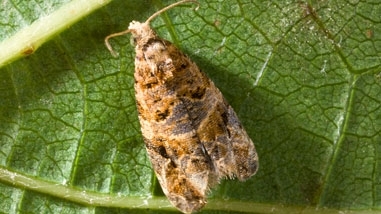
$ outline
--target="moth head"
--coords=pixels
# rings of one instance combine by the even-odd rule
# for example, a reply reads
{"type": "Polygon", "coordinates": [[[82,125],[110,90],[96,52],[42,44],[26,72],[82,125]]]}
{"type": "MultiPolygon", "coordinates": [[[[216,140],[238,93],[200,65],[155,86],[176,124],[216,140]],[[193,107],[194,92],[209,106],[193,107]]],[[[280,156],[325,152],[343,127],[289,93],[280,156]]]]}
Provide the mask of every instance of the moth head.
{"type": "MultiPolygon", "coordinates": [[[[112,48],[109,42],[109,39],[115,37],[123,35],[130,33],[132,33],[135,44],[138,44],[142,39],[147,38],[153,38],[149,36],[155,36],[155,32],[151,29],[149,25],[151,21],[152,20],[162,13],[178,5],[190,2],[194,3],[198,5],[200,4],[195,0],[183,0],[178,2],[177,2],[170,5],[158,11],[152,15],[143,23],[138,22],[136,21],[132,21],[129,26],[130,27],[126,30],[121,32],[108,35],[105,39],[105,44],[108,49],[112,54],[113,56],[117,56],[117,54],[112,48]]],[[[199,9],[197,5],[196,10],[199,9]]]]}
{"type": "Polygon", "coordinates": [[[132,21],[129,26],[129,28],[128,28],[132,35],[133,40],[133,44],[136,45],[140,43],[141,41],[146,39],[147,38],[151,38],[155,36],[156,36],[154,31],[150,28],[149,24],[145,22],[143,23],[138,22],[136,21],[132,21]]]}

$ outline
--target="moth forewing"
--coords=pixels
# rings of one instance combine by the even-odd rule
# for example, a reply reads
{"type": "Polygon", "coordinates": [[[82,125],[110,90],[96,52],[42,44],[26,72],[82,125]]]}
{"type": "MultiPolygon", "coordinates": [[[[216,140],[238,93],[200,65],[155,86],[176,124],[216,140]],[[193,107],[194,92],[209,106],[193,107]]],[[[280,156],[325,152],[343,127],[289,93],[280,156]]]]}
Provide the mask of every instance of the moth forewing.
{"type": "Polygon", "coordinates": [[[206,203],[207,194],[210,188],[217,184],[220,179],[226,177],[244,180],[256,173],[258,166],[258,157],[253,143],[240,123],[236,114],[232,108],[226,101],[220,91],[206,75],[184,54],[171,43],[157,36],[149,25],[149,21],[164,11],[177,5],[187,2],[197,2],[192,0],[184,0],[166,7],[153,15],[143,23],[132,21],[127,31],[110,35],[106,39],[107,47],[112,50],[107,39],[131,32],[135,42],[135,91],[136,101],[142,133],[152,165],[163,191],[173,205],[186,214],[201,209],[206,203]]]}

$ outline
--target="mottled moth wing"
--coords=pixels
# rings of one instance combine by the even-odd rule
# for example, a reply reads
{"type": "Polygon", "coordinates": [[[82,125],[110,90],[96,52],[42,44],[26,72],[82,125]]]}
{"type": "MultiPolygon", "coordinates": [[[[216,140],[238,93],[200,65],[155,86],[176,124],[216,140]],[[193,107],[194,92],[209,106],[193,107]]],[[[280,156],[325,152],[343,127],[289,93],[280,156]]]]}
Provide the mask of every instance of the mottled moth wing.
{"type": "Polygon", "coordinates": [[[164,192],[174,206],[186,213],[198,210],[206,204],[206,195],[210,188],[218,182],[220,178],[229,177],[237,177],[241,180],[248,178],[256,172],[258,165],[258,160],[254,145],[241,125],[234,111],[210,79],[184,54],[169,42],[158,37],[146,23],[132,22],[129,27],[136,43],[135,74],[135,84],[136,100],[142,132],[148,153],[159,181],[164,192]]]}

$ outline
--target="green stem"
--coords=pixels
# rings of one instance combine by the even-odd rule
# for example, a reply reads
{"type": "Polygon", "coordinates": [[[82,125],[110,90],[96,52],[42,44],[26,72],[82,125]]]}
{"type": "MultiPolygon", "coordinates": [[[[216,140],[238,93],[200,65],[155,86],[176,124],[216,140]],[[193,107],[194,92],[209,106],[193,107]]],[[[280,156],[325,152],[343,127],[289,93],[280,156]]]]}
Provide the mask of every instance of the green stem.
{"type": "Polygon", "coordinates": [[[5,65],[10,63],[22,57],[32,54],[44,43],[57,34],[65,30],[78,21],[97,9],[111,2],[111,0],[74,0],[64,5],[54,12],[47,16],[40,18],[30,25],[20,30],[14,35],[0,43],[0,68],[5,65]]]}

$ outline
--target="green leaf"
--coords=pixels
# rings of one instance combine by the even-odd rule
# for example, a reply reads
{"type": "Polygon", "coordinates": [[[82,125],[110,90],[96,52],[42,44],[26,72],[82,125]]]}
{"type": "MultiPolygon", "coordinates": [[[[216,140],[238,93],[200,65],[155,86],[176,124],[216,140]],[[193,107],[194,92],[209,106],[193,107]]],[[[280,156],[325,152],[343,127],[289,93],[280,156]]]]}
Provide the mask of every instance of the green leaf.
{"type": "MultiPolygon", "coordinates": [[[[381,55],[381,4],[377,1],[266,1],[242,0],[225,1],[200,1],[200,9],[193,11],[194,5],[183,5],[172,9],[154,20],[152,25],[158,34],[174,43],[197,63],[217,85],[236,111],[257,148],[260,164],[259,172],[246,182],[226,180],[211,192],[209,202],[202,213],[254,212],[267,213],[273,212],[332,213],[349,210],[378,211],[381,206],[380,164],[381,140],[381,55]]],[[[110,41],[120,57],[114,59],[104,45],[104,36],[126,29],[131,20],[143,21],[156,11],[173,2],[168,0],[136,1],[114,1],[100,9],[95,10],[109,1],[4,1],[0,8],[1,29],[0,60],[0,213],[166,213],[175,211],[162,193],[156,180],[142,140],[135,104],[133,87],[134,49],[130,44],[130,35],[116,38],[110,41]]]]}

